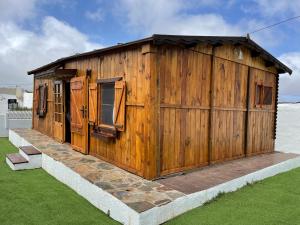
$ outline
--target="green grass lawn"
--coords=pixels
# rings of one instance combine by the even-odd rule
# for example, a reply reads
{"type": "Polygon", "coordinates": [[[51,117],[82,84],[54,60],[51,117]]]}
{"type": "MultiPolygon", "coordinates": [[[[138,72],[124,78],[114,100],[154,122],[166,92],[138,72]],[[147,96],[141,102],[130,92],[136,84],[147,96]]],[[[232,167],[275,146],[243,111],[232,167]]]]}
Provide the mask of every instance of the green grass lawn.
{"type": "MultiPolygon", "coordinates": [[[[103,224],[119,224],[94,207],[73,191],[53,178],[41,169],[14,172],[5,164],[5,154],[17,151],[5,138],[0,138],[0,224],[3,225],[56,225],[78,224],[83,225],[87,224],[92,225],[103,224]]],[[[236,192],[223,195],[210,203],[186,213],[166,223],[170,225],[178,224],[199,225],[220,225],[232,224],[237,225],[288,224],[293,225],[300,224],[300,168],[287,173],[281,174],[276,176],[246,187],[236,192]]]]}
{"type": "Polygon", "coordinates": [[[44,170],[40,169],[22,171],[12,171],[5,162],[5,154],[18,151],[6,138],[0,138],[0,225],[74,225],[87,225],[120,224],[110,218],[92,205],[69,188],[49,175],[44,170]]]}

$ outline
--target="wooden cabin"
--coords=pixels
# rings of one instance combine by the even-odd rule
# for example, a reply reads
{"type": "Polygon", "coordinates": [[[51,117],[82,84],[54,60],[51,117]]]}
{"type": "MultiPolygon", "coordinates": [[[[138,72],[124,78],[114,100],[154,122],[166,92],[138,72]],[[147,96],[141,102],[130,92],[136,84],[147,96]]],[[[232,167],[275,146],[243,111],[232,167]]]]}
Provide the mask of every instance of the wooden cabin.
{"type": "Polygon", "coordinates": [[[153,179],[179,172],[202,167],[212,164],[254,155],[273,152],[276,135],[276,127],[279,73],[293,73],[290,69],[250,39],[245,37],[227,37],[154,35],[150,37],[135,41],[64,58],[28,72],[34,75],[34,89],[33,128],[61,142],[69,142],[76,151],[97,157],[147,179],[153,179]]]}

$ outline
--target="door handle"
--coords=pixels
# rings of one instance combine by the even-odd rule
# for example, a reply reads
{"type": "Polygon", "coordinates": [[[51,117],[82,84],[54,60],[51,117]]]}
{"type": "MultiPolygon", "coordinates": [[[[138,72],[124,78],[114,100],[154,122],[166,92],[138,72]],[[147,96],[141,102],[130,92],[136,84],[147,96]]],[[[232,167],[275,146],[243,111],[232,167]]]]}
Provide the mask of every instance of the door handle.
{"type": "Polygon", "coordinates": [[[83,105],[80,110],[83,118],[85,117],[85,109],[83,105]]]}
{"type": "Polygon", "coordinates": [[[88,116],[88,110],[86,105],[84,111],[85,109],[85,118],[89,117],[88,116]]]}

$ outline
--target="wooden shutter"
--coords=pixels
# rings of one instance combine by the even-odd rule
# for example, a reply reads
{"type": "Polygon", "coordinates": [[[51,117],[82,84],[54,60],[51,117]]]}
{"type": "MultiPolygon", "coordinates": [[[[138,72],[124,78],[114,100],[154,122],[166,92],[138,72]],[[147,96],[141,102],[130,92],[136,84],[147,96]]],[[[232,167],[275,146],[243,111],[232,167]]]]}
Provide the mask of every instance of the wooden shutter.
{"type": "Polygon", "coordinates": [[[34,103],[35,105],[34,106],[35,112],[38,116],[39,114],[39,101],[40,103],[39,98],[39,88],[38,84],[36,88],[35,86],[35,91],[34,95],[35,94],[34,103]]]}
{"type": "Polygon", "coordinates": [[[96,123],[97,117],[97,83],[92,83],[90,84],[89,85],[89,122],[94,123],[96,123]]]}
{"type": "Polygon", "coordinates": [[[84,94],[83,96],[84,90],[84,82],[82,77],[75,77],[77,78],[72,78],[71,83],[71,128],[72,132],[75,132],[82,133],[83,124],[84,112],[84,94]]]}
{"type": "Polygon", "coordinates": [[[43,99],[42,112],[42,114],[44,117],[47,112],[47,107],[48,91],[48,87],[45,83],[44,85],[43,92],[44,92],[43,99]]]}
{"type": "Polygon", "coordinates": [[[124,81],[116,81],[115,84],[115,90],[114,109],[114,125],[118,131],[123,131],[125,130],[125,115],[126,97],[126,82],[124,81]]]}

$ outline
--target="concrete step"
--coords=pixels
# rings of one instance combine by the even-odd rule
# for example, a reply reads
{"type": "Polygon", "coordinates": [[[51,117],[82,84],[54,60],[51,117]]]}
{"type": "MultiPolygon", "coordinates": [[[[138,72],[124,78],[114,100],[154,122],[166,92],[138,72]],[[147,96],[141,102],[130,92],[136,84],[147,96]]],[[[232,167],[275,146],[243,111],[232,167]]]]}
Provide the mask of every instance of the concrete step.
{"type": "Polygon", "coordinates": [[[36,149],[35,147],[31,146],[21,146],[20,148],[19,146],[19,151],[20,155],[21,155],[27,160],[28,160],[30,164],[32,169],[37,168],[41,168],[42,164],[42,156],[41,152],[36,149]]]}
{"type": "Polygon", "coordinates": [[[8,165],[9,165],[12,170],[21,170],[26,169],[30,166],[29,161],[24,158],[21,154],[17,153],[13,153],[11,154],[7,154],[6,157],[6,161],[8,165]]]}
{"type": "Polygon", "coordinates": [[[30,169],[41,168],[42,164],[42,153],[32,146],[22,146],[20,147],[19,148],[19,153],[14,153],[6,155],[6,161],[9,166],[14,170],[21,170],[30,169]]]}
{"type": "Polygon", "coordinates": [[[36,149],[35,147],[31,146],[20,146],[19,149],[19,153],[25,158],[29,161],[31,160],[29,159],[35,156],[41,156],[41,152],[36,149]]]}

